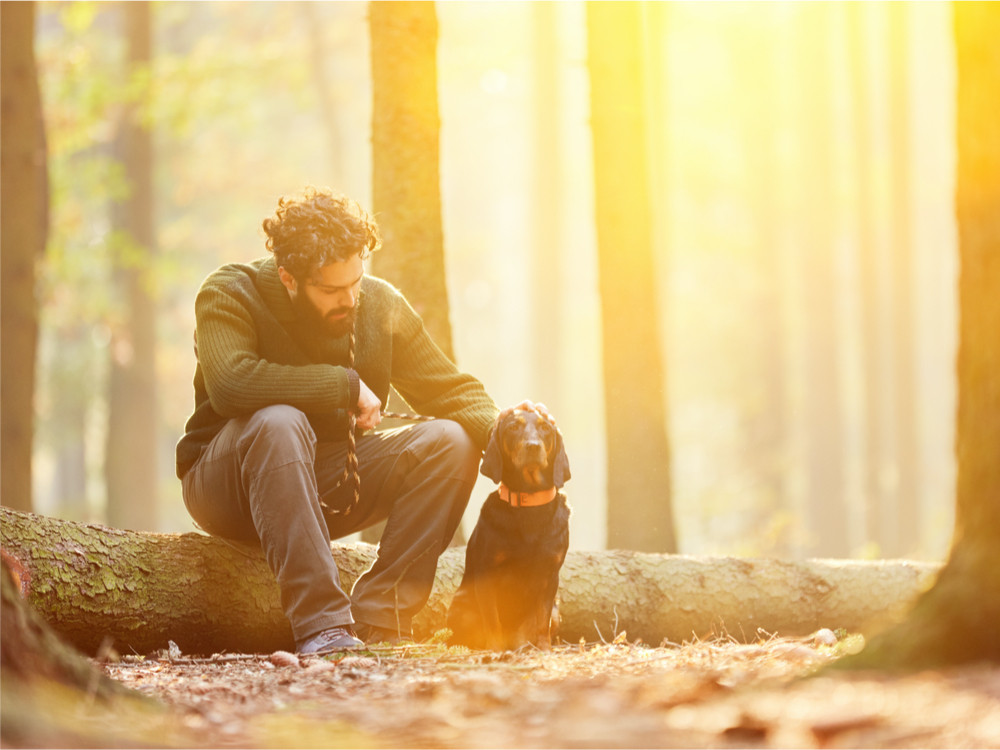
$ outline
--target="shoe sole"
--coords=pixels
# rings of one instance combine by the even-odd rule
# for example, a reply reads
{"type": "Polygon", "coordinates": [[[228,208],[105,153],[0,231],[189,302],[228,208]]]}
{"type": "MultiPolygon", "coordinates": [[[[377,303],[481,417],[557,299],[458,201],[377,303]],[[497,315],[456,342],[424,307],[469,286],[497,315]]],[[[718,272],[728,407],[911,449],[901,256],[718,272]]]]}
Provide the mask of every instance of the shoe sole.
{"type": "Polygon", "coordinates": [[[365,648],[365,644],[362,643],[345,646],[331,647],[309,652],[295,652],[300,656],[323,655],[336,652],[360,650],[365,648]]]}

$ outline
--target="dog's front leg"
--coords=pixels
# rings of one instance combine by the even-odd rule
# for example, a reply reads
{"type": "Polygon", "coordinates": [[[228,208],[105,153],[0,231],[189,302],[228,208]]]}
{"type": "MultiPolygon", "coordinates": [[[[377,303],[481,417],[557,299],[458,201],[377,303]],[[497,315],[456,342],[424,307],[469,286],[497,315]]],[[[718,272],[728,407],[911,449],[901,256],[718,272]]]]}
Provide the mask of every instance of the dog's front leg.
{"type": "Polygon", "coordinates": [[[504,648],[502,628],[499,609],[499,603],[496,586],[491,582],[480,582],[476,587],[476,598],[481,618],[483,642],[486,648],[490,650],[500,650],[504,648]]]}
{"type": "Polygon", "coordinates": [[[549,601],[541,599],[532,609],[525,621],[524,625],[523,642],[529,642],[542,650],[549,650],[551,646],[551,639],[550,626],[552,609],[549,601]]]}
{"type": "Polygon", "coordinates": [[[559,582],[558,571],[547,580],[543,594],[538,599],[529,619],[533,619],[533,627],[530,641],[543,650],[547,650],[551,647],[553,640],[557,638],[560,622],[558,603],[558,588],[559,582]]]}

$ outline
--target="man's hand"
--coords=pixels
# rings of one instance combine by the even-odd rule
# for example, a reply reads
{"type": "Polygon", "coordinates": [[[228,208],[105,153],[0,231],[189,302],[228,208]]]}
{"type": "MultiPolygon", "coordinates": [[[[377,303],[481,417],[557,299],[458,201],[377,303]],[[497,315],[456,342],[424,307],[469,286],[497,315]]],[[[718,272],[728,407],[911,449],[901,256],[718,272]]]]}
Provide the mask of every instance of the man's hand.
{"type": "Polygon", "coordinates": [[[555,425],[555,419],[549,412],[545,405],[541,403],[536,403],[529,400],[525,400],[514,406],[508,407],[502,410],[498,416],[497,420],[498,422],[503,419],[515,410],[534,411],[553,425],[555,425]]]}
{"type": "Polygon", "coordinates": [[[364,382],[360,380],[360,392],[357,406],[356,419],[356,426],[362,430],[374,429],[381,421],[381,411],[382,403],[364,382]]]}

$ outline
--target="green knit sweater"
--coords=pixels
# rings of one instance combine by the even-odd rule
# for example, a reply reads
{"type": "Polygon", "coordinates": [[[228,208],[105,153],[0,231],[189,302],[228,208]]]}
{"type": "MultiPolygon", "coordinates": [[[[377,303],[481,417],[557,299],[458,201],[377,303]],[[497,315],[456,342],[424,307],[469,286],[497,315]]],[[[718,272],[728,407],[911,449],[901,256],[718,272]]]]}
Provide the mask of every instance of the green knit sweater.
{"type": "MultiPolygon", "coordinates": [[[[195,407],[176,450],[177,475],[182,478],[199,457],[201,451],[229,419],[248,414],[268,405],[288,404],[304,411],[320,440],[345,440],[348,408],[358,392],[350,386],[348,363],[348,335],[331,339],[298,320],[272,256],[248,263],[222,266],[205,280],[197,296],[195,344],[197,363],[194,379],[195,407]]],[[[460,372],[431,339],[420,318],[397,289],[379,278],[364,276],[357,305],[355,371],[385,405],[391,385],[417,413],[452,419],[461,424],[482,450],[486,446],[488,431],[499,411],[479,380],[460,372]]]]}

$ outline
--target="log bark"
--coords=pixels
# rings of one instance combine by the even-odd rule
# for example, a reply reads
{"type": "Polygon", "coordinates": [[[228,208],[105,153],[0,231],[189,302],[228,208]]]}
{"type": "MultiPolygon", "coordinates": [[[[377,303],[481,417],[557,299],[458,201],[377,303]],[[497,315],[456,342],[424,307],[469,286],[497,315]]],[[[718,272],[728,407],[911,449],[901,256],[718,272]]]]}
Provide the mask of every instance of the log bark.
{"type": "Polygon", "coordinates": [[[120,699],[152,711],[153,702],[103,674],[93,663],[58,637],[41,617],[23,602],[5,562],[0,568],[0,629],[3,635],[0,645],[0,747],[116,747],[141,746],[135,743],[109,742],[110,737],[96,737],[80,727],[79,715],[93,716],[95,712],[121,709],[120,699]]]}
{"type": "MultiPolygon", "coordinates": [[[[292,648],[291,630],[280,608],[277,586],[258,549],[198,534],[152,534],[66,521],[0,508],[0,544],[17,577],[22,593],[59,634],[85,652],[94,653],[108,637],[121,653],[145,653],[166,647],[171,639],[186,653],[261,652],[292,648]]],[[[939,565],[906,561],[863,561],[841,560],[785,561],[771,559],[709,558],[620,551],[571,551],[562,570],[560,591],[562,622],[561,637],[567,641],[610,639],[622,632],[654,645],[725,633],[740,640],[758,639],[760,630],[785,636],[806,635],[821,627],[868,633],[883,616],[906,607],[931,584],[939,565]]],[[[422,639],[445,627],[446,610],[462,577],[465,548],[454,548],[442,555],[431,600],[414,622],[415,635],[422,639]]],[[[373,562],[376,548],[370,544],[332,544],[345,589],[373,562]]]]}

